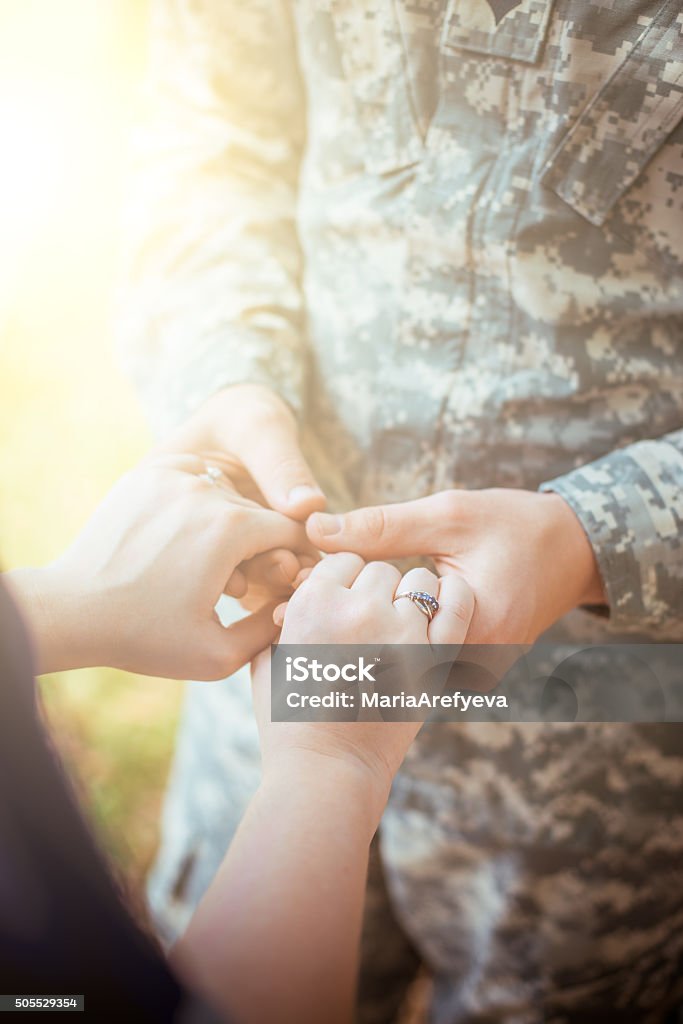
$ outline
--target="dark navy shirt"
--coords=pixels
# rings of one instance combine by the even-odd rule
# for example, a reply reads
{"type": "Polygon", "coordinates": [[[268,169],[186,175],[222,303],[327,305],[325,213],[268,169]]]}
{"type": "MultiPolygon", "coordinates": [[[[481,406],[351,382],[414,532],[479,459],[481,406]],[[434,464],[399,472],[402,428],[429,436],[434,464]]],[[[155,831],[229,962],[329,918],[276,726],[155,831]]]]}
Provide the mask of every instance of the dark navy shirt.
{"type": "Polygon", "coordinates": [[[126,909],[116,883],[94,841],[44,727],[36,694],[29,636],[8,593],[0,581],[0,993],[22,995],[85,995],[85,1013],[77,1019],[159,1022],[216,1022],[218,1017],[181,987],[153,939],[143,932],[126,909]]]}

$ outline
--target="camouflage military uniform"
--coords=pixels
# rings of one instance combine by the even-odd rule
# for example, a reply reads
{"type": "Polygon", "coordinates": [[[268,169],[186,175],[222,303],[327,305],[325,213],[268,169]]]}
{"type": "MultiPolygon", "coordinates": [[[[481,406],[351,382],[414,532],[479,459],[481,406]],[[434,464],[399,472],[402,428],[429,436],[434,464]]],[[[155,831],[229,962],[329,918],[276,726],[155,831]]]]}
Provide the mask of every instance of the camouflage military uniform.
{"type": "MultiPolygon", "coordinates": [[[[401,0],[379,4],[352,0],[167,0],[158,7],[152,33],[152,123],[143,137],[142,166],[131,214],[135,260],[125,328],[131,367],[161,430],[180,419],[213,391],[234,381],[265,381],[298,411],[315,468],[338,506],[412,498],[449,486],[536,488],[548,480],[576,511],[594,546],[612,610],[608,624],[579,611],[555,629],[558,641],[621,634],[683,639],[683,16],[680,3],[645,0],[401,0]]],[[[658,1021],[681,993],[683,935],[683,737],[676,726],[576,725],[444,725],[423,730],[398,778],[382,828],[382,857],[391,906],[377,884],[369,901],[369,976],[364,982],[366,1020],[389,1020],[401,985],[420,958],[435,972],[435,1022],[658,1021]]],[[[190,690],[166,816],[165,844],[152,888],[167,929],[179,927],[213,872],[259,773],[245,680],[190,690]]]]}

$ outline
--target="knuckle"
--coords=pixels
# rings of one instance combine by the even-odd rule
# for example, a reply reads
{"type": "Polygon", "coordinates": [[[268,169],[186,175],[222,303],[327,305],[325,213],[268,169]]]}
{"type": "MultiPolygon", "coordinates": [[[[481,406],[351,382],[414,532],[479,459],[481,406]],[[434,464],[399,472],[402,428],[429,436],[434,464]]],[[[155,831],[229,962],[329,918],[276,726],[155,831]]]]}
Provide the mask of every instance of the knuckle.
{"type": "Polygon", "coordinates": [[[420,588],[434,594],[438,593],[439,583],[439,578],[435,573],[426,568],[421,571],[425,574],[424,575],[421,580],[421,586],[420,588]]]}
{"type": "Polygon", "coordinates": [[[471,617],[471,606],[462,601],[457,600],[448,604],[444,609],[443,605],[441,610],[445,612],[446,619],[449,619],[452,625],[468,625],[471,617]]]}
{"type": "Polygon", "coordinates": [[[343,608],[339,610],[339,622],[343,629],[355,637],[367,626],[368,622],[372,620],[376,613],[373,603],[370,600],[358,598],[351,601],[347,602],[343,608]]]}
{"type": "Polygon", "coordinates": [[[229,532],[237,533],[246,527],[249,521],[254,515],[255,510],[240,505],[226,504],[217,518],[222,526],[229,532]]]}
{"type": "Polygon", "coordinates": [[[439,517],[449,520],[457,518],[458,515],[462,508],[462,495],[457,489],[449,489],[434,496],[436,508],[436,512],[439,517]]]}
{"type": "Polygon", "coordinates": [[[268,391],[251,396],[250,405],[254,411],[254,415],[260,422],[295,425],[295,417],[291,409],[279,396],[272,392],[268,391]]]}
{"type": "Polygon", "coordinates": [[[311,581],[306,581],[290,598],[287,605],[284,623],[288,631],[290,642],[302,643],[315,642],[320,642],[320,632],[321,610],[324,615],[326,604],[324,592],[311,581]]]}
{"type": "MultiPolygon", "coordinates": [[[[349,569],[364,565],[363,559],[355,553],[345,550],[339,550],[326,555],[323,563],[342,572],[346,569],[349,569]]],[[[323,577],[322,574],[315,577],[322,582],[323,577]]],[[[327,579],[327,575],[323,578],[327,579]]]]}
{"type": "Polygon", "coordinates": [[[310,482],[310,475],[301,456],[297,447],[289,451],[279,458],[277,465],[277,473],[281,478],[287,480],[295,477],[297,483],[305,484],[310,482]]]}
{"type": "Polygon", "coordinates": [[[365,567],[366,563],[363,557],[355,552],[344,552],[340,554],[344,560],[344,565],[348,565],[350,568],[358,573],[365,567]]]}
{"type": "Polygon", "coordinates": [[[473,618],[475,607],[475,599],[473,593],[464,581],[459,593],[450,593],[440,606],[439,614],[440,622],[439,628],[448,634],[456,633],[462,636],[463,632],[471,633],[470,625],[473,618]]]}
{"type": "Polygon", "coordinates": [[[294,614],[305,618],[310,616],[320,604],[323,595],[321,587],[312,579],[305,579],[291,597],[288,603],[288,615],[294,614]]]}
{"type": "Polygon", "coordinates": [[[296,438],[297,428],[296,419],[293,412],[288,405],[272,392],[252,397],[247,410],[245,410],[240,418],[244,421],[244,426],[251,432],[254,428],[268,432],[275,432],[279,435],[286,434],[296,438]]]}
{"type": "Polygon", "coordinates": [[[365,509],[360,513],[363,532],[369,541],[377,541],[383,538],[387,530],[387,519],[386,514],[382,506],[373,506],[365,509]]]}

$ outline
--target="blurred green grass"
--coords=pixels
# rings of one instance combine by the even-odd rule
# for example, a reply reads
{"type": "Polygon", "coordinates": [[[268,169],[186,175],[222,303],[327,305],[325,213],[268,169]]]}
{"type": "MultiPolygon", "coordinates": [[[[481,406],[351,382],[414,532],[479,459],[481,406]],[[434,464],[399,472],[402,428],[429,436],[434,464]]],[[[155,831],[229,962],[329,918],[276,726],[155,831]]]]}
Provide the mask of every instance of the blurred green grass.
{"type": "MultiPolygon", "coordinates": [[[[137,88],[144,55],[145,5],[137,0],[67,0],[51,6],[37,0],[15,5],[0,0],[0,87],[10,99],[8,124],[0,123],[3,134],[3,164],[0,168],[0,213],[8,213],[0,243],[0,561],[4,568],[49,562],[70,542],[107,489],[148,447],[150,439],[133,391],[117,368],[111,330],[113,299],[119,264],[117,246],[121,196],[125,185],[126,141],[137,103],[137,88]],[[44,110],[54,124],[55,152],[37,149],[44,110]]],[[[74,772],[104,842],[124,877],[138,890],[156,849],[160,803],[171,754],[182,689],[180,683],[135,677],[109,668],[47,676],[41,683],[48,716],[65,759],[74,772]]]]}

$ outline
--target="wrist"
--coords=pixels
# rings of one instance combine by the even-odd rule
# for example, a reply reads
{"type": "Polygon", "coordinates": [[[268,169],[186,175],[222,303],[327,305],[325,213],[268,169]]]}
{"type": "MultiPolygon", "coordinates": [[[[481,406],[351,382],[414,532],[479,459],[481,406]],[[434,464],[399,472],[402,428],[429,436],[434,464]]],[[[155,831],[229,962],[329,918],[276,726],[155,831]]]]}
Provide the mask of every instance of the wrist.
{"type": "Polygon", "coordinates": [[[90,642],[87,625],[88,613],[85,601],[70,587],[55,563],[48,566],[36,568],[21,568],[7,573],[5,577],[19,607],[28,623],[33,637],[37,659],[37,673],[42,674],[87,666],[98,663],[97,655],[90,642]]]}
{"type": "Polygon", "coordinates": [[[369,843],[377,829],[389,796],[391,780],[356,757],[327,753],[303,746],[286,750],[264,758],[261,791],[273,795],[279,792],[285,800],[293,794],[301,794],[311,807],[335,805],[338,820],[351,825],[369,843]]]}
{"type": "Polygon", "coordinates": [[[552,509],[553,528],[552,533],[554,550],[553,557],[562,554],[563,570],[572,607],[587,605],[603,605],[607,603],[603,584],[594,551],[587,534],[577,516],[568,503],[559,495],[552,492],[547,492],[540,495],[548,509],[552,509]]]}

